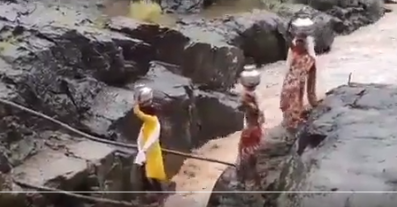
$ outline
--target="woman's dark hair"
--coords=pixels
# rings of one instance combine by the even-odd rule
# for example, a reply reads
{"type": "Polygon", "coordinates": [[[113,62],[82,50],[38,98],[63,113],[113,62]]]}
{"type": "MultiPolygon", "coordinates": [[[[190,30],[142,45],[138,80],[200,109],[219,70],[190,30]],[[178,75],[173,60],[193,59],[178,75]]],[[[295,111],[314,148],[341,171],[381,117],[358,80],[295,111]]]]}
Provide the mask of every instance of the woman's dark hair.
{"type": "Polygon", "coordinates": [[[157,111],[155,107],[152,105],[140,105],[140,110],[144,113],[150,115],[155,116],[157,115],[157,111]]]}

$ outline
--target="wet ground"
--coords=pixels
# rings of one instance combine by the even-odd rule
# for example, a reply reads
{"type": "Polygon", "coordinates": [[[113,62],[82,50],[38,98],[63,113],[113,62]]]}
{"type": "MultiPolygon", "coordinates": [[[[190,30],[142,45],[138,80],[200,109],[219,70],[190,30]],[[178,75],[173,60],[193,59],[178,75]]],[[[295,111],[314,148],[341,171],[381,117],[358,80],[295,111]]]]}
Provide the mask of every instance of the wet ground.
{"type": "MultiPolygon", "coordinates": [[[[388,14],[375,24],[362,28],[350,35],[337,37],[330,53],[318,57],[318,97],[324,96],[325,92],[330,89],[342,84],[346,84],[350,73],[352,73],[352,81],[364,83],[381,83],[394,84],[397,80],[397,60],[396,56],[397,52],[397,24],[397,6],[390,6],[394,11],[388,14]]],[[[262,107],[265,111],[267,123],[266,128],[272,128],[279,124],[281,120],[281,114],[279,110],[279,97],[282,80],[286,70],[284,60],[262,68],[262,82],[258,89],[262,107]]],[[[217,164],[205,163],[188,159],[182,168],[179,175],[173,178],[177,183],[177,190],[200,191],[206,191],[211,190],[217,178],[225,167],[217,164]],[[181,179],[187,175],[183,172],[195,171],[188,179],[181,179]]],[[[214,158],[223,158],[224,161],[234,162],[236,158],[235,150],[237,146],[238,132],[224,139],[214,140],[208,143],[196,152],[214,158]]],[[[180,193],[180,195],[170,198],[166,206],[170,206],[182,201],[191,206],[202,206],[207,203],[210,193],[204,193],[180,193]]]]}

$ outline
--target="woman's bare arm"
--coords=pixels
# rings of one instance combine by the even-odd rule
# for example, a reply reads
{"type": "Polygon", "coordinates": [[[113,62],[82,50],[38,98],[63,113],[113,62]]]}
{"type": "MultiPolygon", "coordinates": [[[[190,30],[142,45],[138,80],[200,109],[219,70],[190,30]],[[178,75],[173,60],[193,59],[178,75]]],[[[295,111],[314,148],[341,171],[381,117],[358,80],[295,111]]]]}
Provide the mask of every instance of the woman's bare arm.
{"type": "Polygon", "coordinates": [[[286,64],[288,70],[291,66],[292,65],[293,53],[291,49],[288,49],[287,57],[286,60],[286,64]]]}
{"type": "Polygon", "coordinates": [[[318,103],[316,93],[316,64],[313,64],[313,65],[308,74],[307,81],[307,96],[309,104],[313,107],[315,107],[317,104],[318,103]]]}
{"type": "Polygon", "coordinates": [[[142,111],[141,112],[140,108],[138,104],[136,104],[133,109],[134,112],[136,116],[140,119],[145,122],[148,121],[154,121],[156,118],[157,117],[146,114],[142,111]]]}

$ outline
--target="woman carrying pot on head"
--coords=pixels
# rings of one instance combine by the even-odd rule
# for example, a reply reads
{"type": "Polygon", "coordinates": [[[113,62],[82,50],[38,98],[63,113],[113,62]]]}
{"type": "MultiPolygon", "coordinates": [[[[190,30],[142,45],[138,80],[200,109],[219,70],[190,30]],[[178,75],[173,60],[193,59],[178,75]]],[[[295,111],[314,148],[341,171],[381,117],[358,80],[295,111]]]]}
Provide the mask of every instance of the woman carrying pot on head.
{"type": "Polygon", "coordinates": [[[250,182],[254,182],[254,184],[259,184],[260,180],[259,174],[256,169],[256,165],[257,159],[256,152],[260,145],[261,140],[263,132],[262,131],[262,127],[265,121],[263,113],[260,109],[258,103],[257,97],[255,93],[255,89],[260,82],[260,73],[256,70],[255,66],[245,66],[244,70],[241,74],[240,81],[243,86],[243,91],[241,95],[241,106],[244,112],[244,128],[242,131],[238,148],[238,154],[239,152],[237,167],[237,171],[239,179],[245,183],[250,182]]]}
{"type": "Polygon", "coordinates": [[[162,182],[167,180],[167,179],[164,167],[162,152],[159,140],[161,127],[155,108],[152,103],[153,95],[152,89],[144,86],[140,86],[135,89],[136,98],[135,96],[136,103],[133,110],[135,115],[143,122],[137,141],[138,149],[138,153],[135,159],[135,163],[142,166],[142,178],[144,178],[144,189],[152,191],[162,191],[162,182]]]}
{"type": "Polygon", "coordinates": [[[317,105],[316,88],[316,59],[314,49],[314,39],[310,35],[313,30],[314,22],[308,17],[303,16],[297,18],[291,22],[291,32],[294,37],[292,41],[292,45],[288,51],[287,62],[288,71],[285,77],[282,88],[280,100],[280,107],[283,113],[283,125],[292,136],[296,133],[298,126],[304,123],[303,113],[305,110],[303,100],[305,84],[307,84],[306,91],[309,104],[313,107],[317,105]]]}
{"type": "Polygon", "coordinates": [[[258,100],[256,94],[256,88],[260,83],[260,75],[259,71],[257,71],[255,66],[253,65],[248,65],[244,67],[244,71],[242,72],[240,77],[240,81],[243,87],[243,90],[241,96],[241,107],[243,108],[244,114],[244,128],[247,124],[247,119],[251,116],[255,116],[257,117],[260,124],[262,124],[265,122],[263,112],[259,109],[258,100]]]}

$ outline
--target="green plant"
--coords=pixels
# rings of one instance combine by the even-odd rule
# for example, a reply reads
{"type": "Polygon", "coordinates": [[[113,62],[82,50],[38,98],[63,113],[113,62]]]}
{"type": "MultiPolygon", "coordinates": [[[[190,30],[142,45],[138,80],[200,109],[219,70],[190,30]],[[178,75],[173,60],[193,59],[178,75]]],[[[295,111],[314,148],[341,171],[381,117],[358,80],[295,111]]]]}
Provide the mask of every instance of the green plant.
{"type": "Polygon", "coordinates": [[[131,2],[128,16],[131,18],[150,23],[159,23],[161,16],[162,10],[159,4],[158,4],[154,2],[140,1],[138,2],[131,2]]]}

